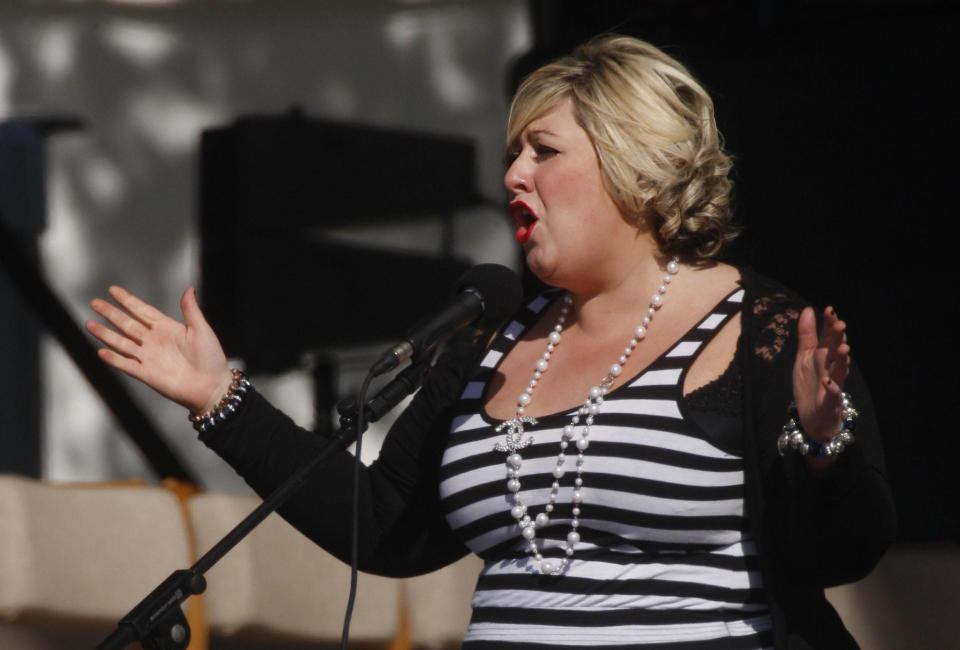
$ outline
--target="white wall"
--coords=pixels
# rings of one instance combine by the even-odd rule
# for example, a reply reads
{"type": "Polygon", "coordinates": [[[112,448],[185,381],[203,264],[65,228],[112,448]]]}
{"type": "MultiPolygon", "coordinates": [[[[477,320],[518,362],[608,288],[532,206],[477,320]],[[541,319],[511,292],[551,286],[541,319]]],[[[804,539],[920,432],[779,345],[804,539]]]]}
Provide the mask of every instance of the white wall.
{"type": "MultiPolygon", "coordinates": [[[[243,114],[280,112],[295,104],[309,115],[467,136],[477,139],[480,191],[492,200],[501,200],[501,140],[506,107],[504,78],[511,60],[529,47],[532,35],[522,0],[489,0],[473,2],[274,1],[91,3],[0,4],[0,120],[31,115],[70,114],[87,120],[84,132],[54,137],[49,150],[49,224],[41,243],[44,264],[54,287],[80,323],[92,315],[86,303],[112,283],[121,283],[169,313],[175,313],[182,289],[198,281],[197,200],[197,156],[200,131],[243,114]]],[[[146,466],[56,343],[44,347],[45,477],[57,480],[90,480],[149,475],[146,466]]],[[[182,410],[130,381],[137,398],[209,488],[241,489],[233,473],[198,442],[182,410]]],[[[507,221],[493,208],[480,208],[455,216],[457,250],[475,260],[515,264],[516,255],[507,221]]],[[[302,373],[262,382],[304,424],[310,419],[309,384],[302,373]]],[[[424,219],[385,233],[360,232],[362,238],[404,240],[419,248],[438,249],[440,238],[438,223],[424,219]]],[[[364,355],[346,354],[344,381],[349,384],[364,355]]]]}

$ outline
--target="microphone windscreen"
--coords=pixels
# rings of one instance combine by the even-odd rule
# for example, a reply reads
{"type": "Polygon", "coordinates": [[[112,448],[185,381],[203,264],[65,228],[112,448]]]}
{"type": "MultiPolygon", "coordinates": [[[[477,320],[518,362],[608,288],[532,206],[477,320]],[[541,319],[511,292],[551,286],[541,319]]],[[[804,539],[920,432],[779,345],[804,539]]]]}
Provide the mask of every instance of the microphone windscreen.
{"type": "Polygon", "coordinates": [[[511,270],[501,265],[488,263],[474,266],[462,275],[457,284],[457,292],[474,289],[481,297],[484,304],[483,312],[477,321],[476,326],[481,328],[497,325],[519,309],[522,299],[522,288],[518,276],[511,270]]]}

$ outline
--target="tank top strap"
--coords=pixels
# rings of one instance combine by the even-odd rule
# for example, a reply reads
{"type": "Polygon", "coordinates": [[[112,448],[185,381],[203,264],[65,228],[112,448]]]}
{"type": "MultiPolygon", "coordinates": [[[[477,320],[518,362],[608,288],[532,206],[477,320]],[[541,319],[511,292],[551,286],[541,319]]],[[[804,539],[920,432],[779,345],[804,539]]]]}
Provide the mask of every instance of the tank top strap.
{"type": "Polygon", "coordinates": [[[744,295],[744,289],[738,286],[717,303],[701,320],[690,329],[670,348],[658,359],[647,368],[659,370],[669,368],[683,369],[688,368],[702,351],[730,319],[740,311],[744,295]]]}
{"type": "Polygon", "coordinates": [[[668,354],[679,354],[677,348],[684,344],[688,347],[698,352],[705,347],[732,317],[739,312],[745,291],[738,287],[717,303],[703,319],[686,333],[683,338],[668,354]]]}
{"type": "Polygon", "coordinates": [[[501,329],[494,338],[475,371],[472,378],[463,391],[461,399],[481,401],[486,384],[494,374],[501,361],[520,339],[526,330],[535,324],[544,311],[557,299],[563,295],[563,289],[552,288],[528,300],[501,329]]]}

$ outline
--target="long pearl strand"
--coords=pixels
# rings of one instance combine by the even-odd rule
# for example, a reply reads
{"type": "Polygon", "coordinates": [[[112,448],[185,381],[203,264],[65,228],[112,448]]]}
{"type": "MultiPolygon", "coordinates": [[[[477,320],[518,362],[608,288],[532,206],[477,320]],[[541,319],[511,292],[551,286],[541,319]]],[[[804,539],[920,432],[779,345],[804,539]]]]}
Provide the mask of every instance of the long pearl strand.
{"type": "Polygon", "coordinates": [[[513,504],[510,510],[511,515],[517,522],[541,573],[547,575],[560,575],[566,569],[580,540],[579,526],[581,514],[584,454],[588,447],[590,429],[607,393],[635,348],[645,337],[656,310],[660,308],[667,286],[679,269],[679,260],[675,257],[667,265],[662,284],[651,298],[647,313],[635,328],[631,339],[616,362],[611,365],[599,384],[590,388],[587,398],[563,429],[553,474],[554,478],[549,499],[542,512],[532,517],[520,494],[520,471],[522,464],[521,450],[533,442],[533,437],[523,440],[524,424],[537,424],[536,419],[525,415],[525,409],[530,404],[533,392],[543,374],[547,371],[552,354],[561,341],[563,326],[573,301],[569,294],[564,295],[558,320],[549,336],[545,352],[536,363],[532,378],[524,392],[518,397],[515,417],[502,423],[496,429],[497,433],[507,428],[506,440],[496,445],[495,450],[509,453],[506,459],[508,491],[513,495],[513,504]],[[537,529],[546,527],[555,508],[560,486],[559,481],[566,474],[567,449],[576,436],[576,430],[582,421],[583,427],[575,444],[577,451],[572,498],[572,519],[563,549],[565,555],[560,559],[544,558],[536,540],[537,529]]]}

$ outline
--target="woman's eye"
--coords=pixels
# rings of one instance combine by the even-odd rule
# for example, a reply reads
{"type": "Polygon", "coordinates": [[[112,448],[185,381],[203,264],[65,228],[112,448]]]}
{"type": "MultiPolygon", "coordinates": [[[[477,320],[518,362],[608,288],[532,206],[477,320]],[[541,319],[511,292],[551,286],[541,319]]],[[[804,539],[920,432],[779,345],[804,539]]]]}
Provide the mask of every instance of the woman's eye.
{"type": "Polygon", "coordinates": [[[547,158],[552,156],[558,153],[557,149],[543,145],[539,145],[534,149],[538,159],[547,158]]]}
{"type": "MultiPolygon", "coordinates": [[[[555,148],[540,144],[531,146],[535,161],[543,160],[551,157],[559,153],[555,148]]],[[[523,149],[518,149],[507,152],[504,156],[504,163],[506,167],[510,167],[517,158],[523,153],[523,149]]]]}

